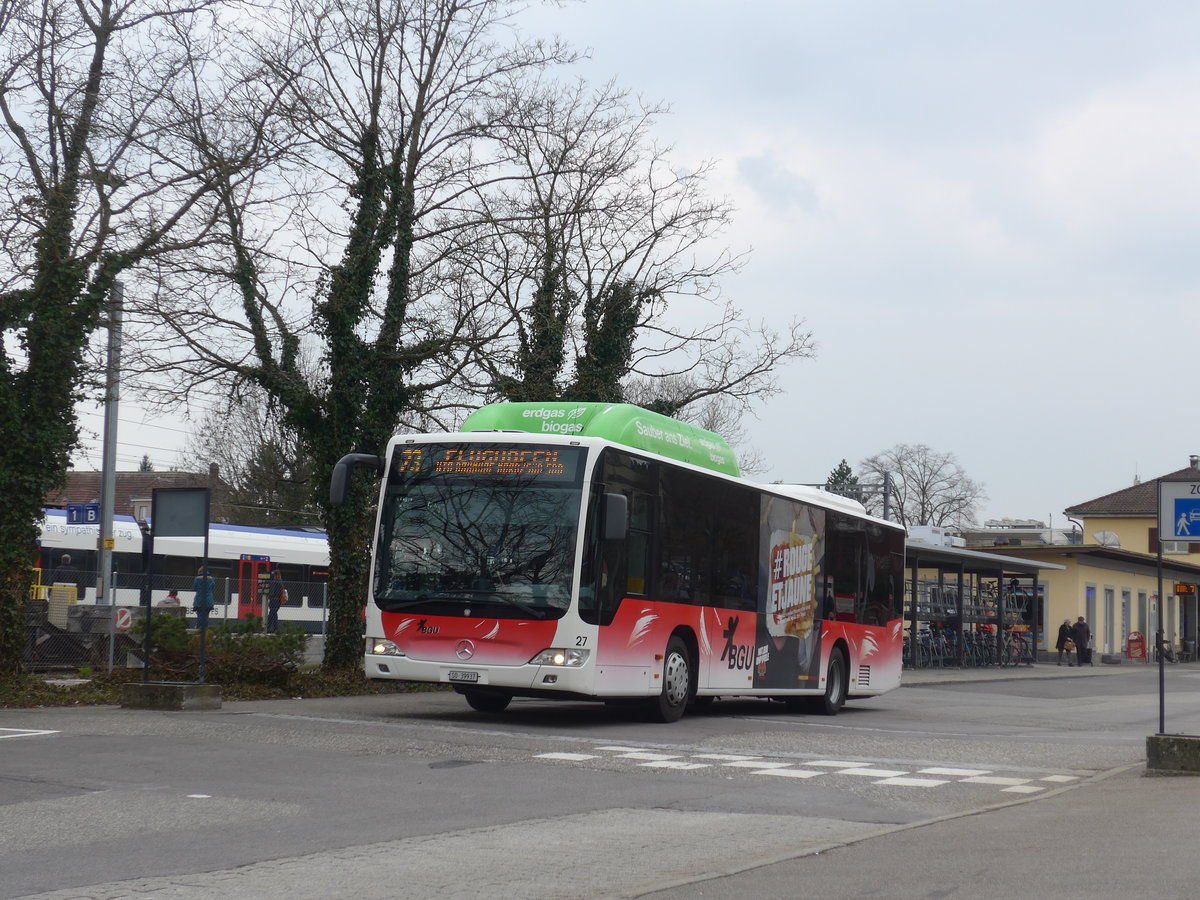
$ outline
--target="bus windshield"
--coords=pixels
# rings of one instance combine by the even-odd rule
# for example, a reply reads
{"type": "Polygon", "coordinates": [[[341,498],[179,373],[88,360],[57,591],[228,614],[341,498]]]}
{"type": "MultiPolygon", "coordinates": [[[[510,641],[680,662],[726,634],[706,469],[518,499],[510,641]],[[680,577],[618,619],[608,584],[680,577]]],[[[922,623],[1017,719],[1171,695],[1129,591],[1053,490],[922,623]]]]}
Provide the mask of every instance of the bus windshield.
{"type": "Polygon", "coordinates": [[[375,577],[375,603],[385,612],[411,611],[432,614],[541,619],[561,617],[569,605],[577,530],[579,526],[584,449],[577,448],[474,444],[425,444],[398,447],[392,462],[381,518],[375,577]]]}

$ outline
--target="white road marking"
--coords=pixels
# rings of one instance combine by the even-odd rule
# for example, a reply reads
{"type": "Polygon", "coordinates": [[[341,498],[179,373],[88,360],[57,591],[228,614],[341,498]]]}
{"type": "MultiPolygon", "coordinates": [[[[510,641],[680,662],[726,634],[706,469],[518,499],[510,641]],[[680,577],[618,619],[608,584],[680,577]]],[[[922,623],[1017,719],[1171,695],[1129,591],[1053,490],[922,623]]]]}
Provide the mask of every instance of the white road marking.
{"type": "Polygon", "coordinates": [[[938,786],[950,783],[948,780],[942,779],[918,778],[914,777],[893,777],[876,782],[877,784],[886,785],[921,787],[931,787],[938,786]]]}
{"type": "Polygon", "coordinates": [[[0,728],[0,732],[9,732],[7,733],[0,733],[0,739],[40,736],[60,733],[55,730],[38,730],[28,729],[0,728]]]}
{"type": "Polygon", "coordinates": [[[665,768],[683,770],[690,770],[704,768],[709,768],[711,764],[703,763],[690,763],[680,760],[661,760],[649,762],[641,763],[640,767],[665,768]]]}
{"type": "Polygon", "coordinates": [[[619,758],[643,760],[658,761],[676,759],[680,759],[680,754],[668,754],[643,751],[633,751],[619,754],[619,758]]]}
{"type": "Polygon", "coordinates": [[[740,761],[732,761],[722,764],[726,767],[742,768],[761,769],[772,769],[789,767],[793,763],[783,762],[773,762],[761,760],[744,760],[740,761]]]}
{"type": "Polygon", "coordinates": [[[1017,778],[993,776],[975,776],[962,779],[962,783],[971,783],[986,784],[1002,786],[1017,786],[1026,784],[1031,780],[1027,778],[1017,778]]]}
{"type": "Polygon", "coordinates": [[[722,761],[738,761],[758,759],[760,757],[749,755],[723,754],[693,754],[694,758],[722,761]]]}
{"type": "Polygon", "coordinates": [[[558,753],[551,753],[539,754],[534,758],[580,761],[597,758],[596,754],[588,754],[562,752],[558,753]]]}
{"type": "MultiPolygon", "coordinates": [[[[752,755],[713,753],[665,753],[654,750],[620,745],[606,745],[593,748],[599,751],[609,751],[615,758],[636,760],[639,767],[687,771],[710,768],[714,762],[724,767],[750,770],[748,774],[805,780],[824,775],[857,775],[875,779],[874,784],[891,786],[929,788],[954,783],[998,786],[1005,792],[1031,794],[1044,791],[1046,786],[1029,783],[1036,777],[1009,777],[993,775],[991,770],[944,766],[930,766],[911,771],[877,768],[868,762],[841,760],[771,760],[752,755]]],[[[533,758],[581,762],[600,757],[594,754],[557,752],[537,755],[533,758]]],[[[1056,774],[1038,777],[1041,782],[1063,784],[1078,781],[1080,776],[1056,774]]]]}

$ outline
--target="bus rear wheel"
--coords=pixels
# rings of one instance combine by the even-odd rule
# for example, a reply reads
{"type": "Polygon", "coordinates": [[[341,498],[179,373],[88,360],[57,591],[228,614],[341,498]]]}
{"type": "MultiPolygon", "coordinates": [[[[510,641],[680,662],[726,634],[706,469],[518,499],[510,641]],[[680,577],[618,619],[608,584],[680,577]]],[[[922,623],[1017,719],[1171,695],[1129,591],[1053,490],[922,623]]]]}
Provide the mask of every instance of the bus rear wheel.
{"type": "Polygon", "coordinates": [[[508,706],[512,698],[510,694],[494,691],[467,690],[462,691],[469,706],[476,711],[487,713],[496,713],[503,712],[508,706]]]}
{"type": "Polygon", "coordinates": [[[664,656],[662,675],[662,688],[659,694],[648,703],[649,711],[654,720],[666,723],[677,721],[682,717],[694,693],[693,667],[690,653],[682,639],[673,635],[668,642],[664,656]]]}
{"type": "Polygon", "coordinates": [[[816,700],[814,706],[814,711],[826,715],[836,715],[844,705],[848,691],[848,667],[844,651],[839,647],[835,647],[831,653],[827,669],[826,686],[824,695],[816,700]]]}

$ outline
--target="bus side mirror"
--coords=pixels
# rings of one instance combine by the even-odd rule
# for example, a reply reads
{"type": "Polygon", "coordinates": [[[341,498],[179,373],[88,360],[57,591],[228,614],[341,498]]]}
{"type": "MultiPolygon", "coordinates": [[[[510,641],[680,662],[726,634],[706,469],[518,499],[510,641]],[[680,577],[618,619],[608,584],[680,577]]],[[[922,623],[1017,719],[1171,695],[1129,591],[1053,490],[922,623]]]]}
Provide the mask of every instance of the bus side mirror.
{"type": "Polygon", "coordinates": [[[604,493],[603,498],[603,518],[601,534],[603,540],[622,540],[626,538],[628,526],[628,502],[625,495],[617,493],[604,493]]]}
{"type": "Polygon", "coordinates": [[[330,505],[336,507],[345,504],[350,472],[351,468],[362,467],[369,467],[374,468],[377,475],[382,475],[384,470],[384,458],[375,455],[355,453],[343,456],[335,465],[332,473],[330,487],[330,505]]]}

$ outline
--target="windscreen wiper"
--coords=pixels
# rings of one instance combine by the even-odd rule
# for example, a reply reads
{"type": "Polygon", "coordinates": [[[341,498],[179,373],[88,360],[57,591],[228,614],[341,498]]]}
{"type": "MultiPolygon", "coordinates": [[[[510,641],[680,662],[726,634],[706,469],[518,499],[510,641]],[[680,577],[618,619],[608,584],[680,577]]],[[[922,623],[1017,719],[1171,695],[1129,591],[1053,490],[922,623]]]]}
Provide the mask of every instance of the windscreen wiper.
{"type": "MultiPolygon", "coordinates": [[[[506,604],[514,607],[537,619],[544,619],[547,615],[546,611],[526,604],[509,594],[490,589],[473,589],[468,592],[457,593],[449,595],[449,599],[458,599],[470,601],[476,600],[483,594],[489,602],[494,598],[506,604]]],[[[445,594],[438,594],[434,599],[448,596],[445,594]]]]}
{"type": "Polygon", "coordinates": [[[448,596],[443,594],[432,595],[428,594],[423,594],[412,600],[399,602],[395,601],[387,601],[387,606],[385,611],[392,612],[444,599],[468,600],[471,598],[452,595],[448,596]]]}
{"type": "Polygon", "coordinates": [[[412,600],[400,602],[389,602],[385,611],[392,612],[443,600],[458,601],[469,603],[480,599],[480,594],[487,598],[480,602],[490,602],[495,598],[506,604],[521,610],[533,618],[542,619],[546,618],[546,611],[526,604],[510,595],[493,590],[485,589],[459,592],[441,592],[434,594],[423,594],[412,600]]]}

